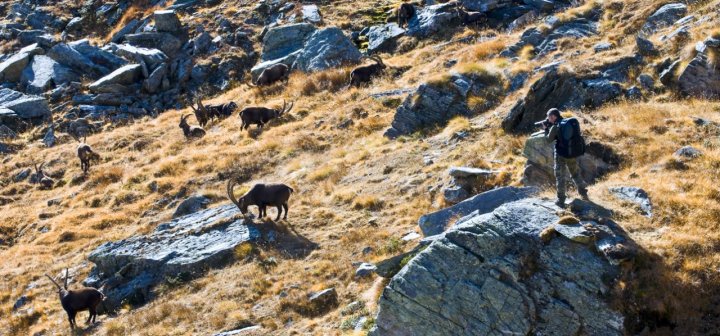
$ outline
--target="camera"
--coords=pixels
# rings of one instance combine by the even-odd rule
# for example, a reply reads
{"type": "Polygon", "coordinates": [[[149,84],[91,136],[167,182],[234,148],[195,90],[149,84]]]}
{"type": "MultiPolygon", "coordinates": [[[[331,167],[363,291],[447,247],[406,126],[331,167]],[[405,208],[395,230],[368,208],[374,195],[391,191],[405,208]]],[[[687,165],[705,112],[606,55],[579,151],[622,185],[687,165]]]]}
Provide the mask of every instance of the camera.
{"type": "Polygon", "coordinates": [[[545,119],[541,121],[539,121],[534,123],[535,126],[542,126],[546,128],[547,128],[553,125],[552,124],[549,120],[545,119]]]}

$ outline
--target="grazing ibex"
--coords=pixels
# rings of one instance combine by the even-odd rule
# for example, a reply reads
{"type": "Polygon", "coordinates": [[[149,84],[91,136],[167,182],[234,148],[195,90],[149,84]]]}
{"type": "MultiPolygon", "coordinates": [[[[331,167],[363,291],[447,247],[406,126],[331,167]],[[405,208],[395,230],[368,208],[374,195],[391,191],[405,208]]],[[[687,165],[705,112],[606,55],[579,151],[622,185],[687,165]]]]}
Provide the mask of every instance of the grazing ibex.
{"type": "Polygon", "coordinates": [[[223,104],[209,105],[206,106],[208,112],[211,119],[213,118],[222,119],[231,116],[238,107],[236,103],[231,101],[231,102],[223,104]]]}
{"type": "Polygon", "coordinates": [[[93,161],[97,162],[101,160],[100,155],[93,151],[90,145],[86,143],[86,137],[81,142],[78,137],[73,136],[75,140],[79,142],[77,149],[77,155],[80,161],[81,167],[83,174],[87,174],[87,173],[90,168],[93,161]]]}
{"type": "Polygon", "coordinates": [[[379,76],[387,67],[379,56],[370,56],[369,59],[375,61],[375,64],[367,65],[358,67],[353,70],[350,75],[350,86],[360,86],[361,84],[370,82],[373,78],[379,76]]]}
{"type": "Polygon", "coordinates": [[[235,198],[234,191],[235,182],[231,178],[227,185],[227,191],[228,197],[239,209],[244,216],[248,211],[248,207],[252,205],[258,206],[259,214],[258,218],[262,218],[267,215],[266,210],[266,206],[276,206],[278,213],[276,221],[280,220],[283,209],[285,210],[284,219],[287,219],[288,209],[288,201],[294,189],[284,184],[256,184],[246,193],[238,199],[235,198]]]}
{"type": "Polygon", "coordinates": [[[203,137],[206,133],[204,129],[200,127],[196,126],[190,126],[187,122],[187,118],[192,114],[188,114],[181,117],[179,126],[182,130],[186,138],[199,138],[203,137]]]}
{"type": "Polygon", "coordinates": [[[415,15],[416,11],[415,6],[409,3],[402,3],[397,9],[397,23],[399,27],[403,27],[408,25],[411,18],[415,15]]]}
{"type": "Polygon", "coordinates": [[[211,118],[211,114],[207,108],[203,104],[200,98],[196,98],[197,107],[194,106],[192,102],[189,105],[193,111],[200,126],[201,127],[205,127],[208,122],[211,118]]]}
{"type": "Polygon", "coordinates": [[[75,317],[78,312],[88,310],[90,314],[85,324],[95,323],[97,314],[96,309],[105,299],[105,295],[99,290],[94,288],[86,287],[74,290],[67,290],[68,274],[67,268],[65,274],[64,288],[59,285],[53,278],[46,274],[45,274],[55,285],[58,289],[58,293],[60,297],[60,301],[63,308],[67,313],[71,328],[73,330],[76,326],[75,317]]]}
{"type": "Polygon", "coordinates": [[[242,122],[241,129],[245,130],[249,128],[252,123],[258,125],[258,128],[262,128],[264,124],[275,118],[279,117],[288,112],[292,109],[294,102],[291,102],[290,106],[286,110],[286,101],[283,101],[283,106],[281,110],[268,108],[264,107],[247,107],[240,111],[239,117],[241,118],[242,122]]]}
{"type": "Polygon", "coordinates": [[[55,180],[45,175],[44,170],[43,172],[43,167],[45,163],[44,162],[39,165],[35,164],[34,165],[36,172],[32,179],[31,177],[31,182],[40,184],[41,189],[52,189],[53,185],[55,184],[55,180]]]}
{"type": "Polygon", "coordinates": [[[253,84],[251,80],[248,84],[251,86],[266,86],[274,83],[280,80],[288,81],[290,69],[287,65],[280,63],[271,66],[263,70],[254,83],[253,84]]]}

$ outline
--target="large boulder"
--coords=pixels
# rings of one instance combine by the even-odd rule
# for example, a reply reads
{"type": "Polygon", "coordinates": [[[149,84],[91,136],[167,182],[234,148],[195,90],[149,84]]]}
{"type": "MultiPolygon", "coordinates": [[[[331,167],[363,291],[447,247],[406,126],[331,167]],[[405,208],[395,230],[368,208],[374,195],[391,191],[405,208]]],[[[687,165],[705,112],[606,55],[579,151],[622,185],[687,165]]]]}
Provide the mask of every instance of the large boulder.
{"type": "Polygon", "coordinates": [[[456,2],[449,2],[442,4],[427,6],[417,10],[415,15],[409,20],[407,30],[407,35],[421,38],[425,38],[430,36],[447,30],[449,28],[456,27],[461,23],[456,2]]]}
{"type": "Polygon", "coordinates": [[[69,46],[88,58],[89,59],[96,64],[100,65],[109,69],[116,69],[128,63],[127,61],[109,51],[90,44],[89,40],[84,39],[69,43],[68,44],[69,46]]]}
{"type": "Polygon", "coordinates": [[[41,94],[54,87],[61,84],[79,80],[79,75],[70,69],[58,63],[50,57],[43,55],[36,55],[33,59],[30,65],[26,67],[21,76],[21,80],[25,85],[25,92],[32,94],[41,94]]]}
{"type": "Polygon", "coordinates": [[[508,132],[519,131],[529,131],[533,130],[535,122],[545,119],[547,111],[551,108],[566,109],[577,109],[585,107],[594,108],[614,100],[622,95],[622,90],[619,84],[604,78],[583,78],[572,73],[554,69],[549,71],[532,84],[525,98],[517,102],[502,122],[503,129],[508,132]]]}
{"type": "Polygon", "coordinates": [[[252,81],[256,82],[258,77],[264,70],[273,66],[277,64],[284,64],[291,68],[295,62],[298,56],[303,50],[299,50],[284,57],[276,59],[266,61],[259,63],[251,68],[250,72],[251,72],[252,81]]]}
{"type": "Polygon", "coordinates": [[[295,60],[294,67],[305,72],[310,72],[319,71],[347,64],[354,64],[359,62],[362,56],[357,48],[348,37],[346,37],[340,29],[336,27],[330,27],[324,29],[315,31],[308,39],[295,60]]]}
{"type": "Polygon", "coordinates": [[[57,62],[70,68],[80,73],[88,75],[89,77],[96,78],[109,73],[110,69],[104,66],[96,64],[90,59],[67,44],[63,43],[59,43],[50,49],[46,54],[57,62]]]}
{"type": "Polygon", "coordinates": [[[33,56],[42,53],[42,49],[37,46],[37,44],[33,44],[22,49],[15,54],[6,59],[0,63],[0,82],[18,82],[20,79],[23,71],[30,62],[33,56]]]}
{"type": "MultiPolygon", "coordinates": [[[[540,131],[531,135],[526,141],[522,152],[523,156],[527,158],[527,162],[522,180],[525,185],[541,186],[542,185],[554,185],[555,181],[554,170],[554,145],[547,143],[544,137],[544,131],[540,131]]],[[[595,141],[588,141],[585,155],[579,157],[578,161],[581,171],[581,176],[586,183],[593,183],[600,177],[609,172],[616,170],[620,162],[620,158],[611,147],[595,141]]]]}
{"type": "Polygon", "coordinates": [[[683,17],[687,14],[687,5],[680,3],[670,3],[672,4],[667,4],[661,7],[647,19],[642,28],[644,32],[651,34],[655,32],[659,29],[671,25],[683,17]]]}
{"type": "MultiPolygon", "coordinates": [[[[677,88],[682,94],[695,97],[706,98],[716,98],[720,97],[720,74],[714,61],[711,61],[711,55],[717,55],[720,50],[720,40],[710,37],[705,40],[696,44],[697,55],[689,62],[685,68],[680,71],[680,75],[677,79],[677,88]]],[[[667,71],[665,83],[671,84],[675,82],[673,73],[667,71]]]]}
{"type": "Polygon", "coordinates": [[[176,33],[182,31],[182,25],[175,11],[173,10],[158,10],[160,11],[155,11],[153,16],[156,30],[160,32],[176,33]]]}
{"type": "Polygon", "coordinates": [[[295,24],[280,26],[269,29],[263,38],[263,49],[261,59],[262,61],[275,60],[286,56],[303,48],[307,39],[315,32],[316,28],[313,24],[306,23],[295,24]]]}
{"type": "Polygon", "coordinates": [[[608,300],[614,282],[621,272],[611,249],[620,246],[632,246],[618,225],[606,220],[601,223],[588,221],[579,226],[546,232],[559,221],[557,206],[550,202],[532,198],[502,205],[490,213],[471,216],[463,220],[411,260],[392,280],[385,289],[379,301],[375,326],[369,335],[556,335],[624,335],[624,317],[608,300]]]}
{"type": "Polygon", "coordinates": [[[366,35],[368,40],[368,52],[371,53],[387,51],[394,49],[397,39],[405,34],[405,29],[398,26],[398,24],[393,22],[381,25],[378,25],[370,27],[366,35]]]}
{"type": "Polygon", "coordinates": [[[120,68],[90,84],[88,87],[91,91],[99,93],[117,93],[121,87],[135,84],[142,78],[142,66],[138,64],[130,64],[120,68]]]}
{"type": "Polygon", "coordinates": [[[182,46],[182,41],[171,34],[159,32],[143,32],[141,33],[125,35],[125,40],[130,44],[134,46],[151,49],[155,48],[160,50],[168,56],[173,57],[177,54],[182,46]]]}
{"type": "Polygon", "coordinates": [[[2,88],[0,91],[0,108],[4,108],[12,111],[21,118],[26,119],[45,117],[50,116],[51,112],[47,101],[45,98],[37,96],[28,95],[6,88],[2,88]]]}
{"type": "Polygon", "coordinates": [[[487,102],[483,109],[488,109],[496,103],[496,95],[504,89],[504,79],[500,74],[489,71],[481,70],[477,72],[470,72],[463,74],[454,72],[448,75],[432,80],[420,85],[416,91],[407,96],[403,103],[397,108],[391,127],[385,133],[386,137],[393,138],[403,135],[407,135],[427,127],[443,126],[453,117],[460,115],[470,116],[476,112],[468,104],[468,98],[473,97],[481,97],[487,102]]]}
{"type": "Polygon", "coordinates": [[[132,46],[132,45],[123,44],[121,45],[111,45],[110,49],[117,55],[132,60],[140,60],[146,64],[150,69],[154,69],[161,64],[167,62],[169,58],[165,53],[158,49],[152,48],[145,48],[132,46]]]}
{"type": "Polygon", "coordinates": [[[431,213],[421,216],[417,223],[425,237],[436,235],[445,231],[452,220],[491,212],[500,205],[510,202],[530,197],[539,192],[539,189],[531,187],[512,187],[508,186],[484,192],[450,207],[431,213]]]}
{"type": "Polygon", "coordinates": [[[254,226],[246,224],[243,219],[234,219],[240,213],[235,205],[227,205],[208,209],[158,225],[153,232],[146,235],[134,236],[120,241],[108,242],[96,248],[87,258],[97,265],[84,283],[95,286],[105,286],[104,292],[107,297],[105,303],[110,310],[115,309],[125,302],[136,305],[144,303],[151,298],[153,287],[169,279],[186,280],[202,275],[207,269],[222,266],[233,260],[235,248],[240,244],[257,240],[261,235],[254,226]]]}

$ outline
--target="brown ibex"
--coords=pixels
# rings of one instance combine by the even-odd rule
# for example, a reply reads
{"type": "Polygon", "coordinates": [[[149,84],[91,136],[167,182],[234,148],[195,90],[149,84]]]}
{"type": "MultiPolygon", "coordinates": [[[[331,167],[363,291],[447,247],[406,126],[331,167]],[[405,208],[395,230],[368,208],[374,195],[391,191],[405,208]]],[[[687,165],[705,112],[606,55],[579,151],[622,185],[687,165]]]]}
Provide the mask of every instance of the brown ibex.
{"type": "Polygon", "coordinates": [[[463,25],[477,24],[482,23],[486,21],[486,15],[482,12],[466,11],[462,3],[458,1],[456,7],[459,19],[462,21],[463,25]]]}
{"type": "Polygon", "coordinates": [[[93,161],[97,162],[101,159],[100,155],[93,151],[90,145],[86,143],[86,136],[81,142],[78,137],[73,136],[75,140],[79,142],[77,149],[77,155],[80,161],[81,167],[83,174],[87,174],[87,173],[90,168],[93,161]]]}
{"type": "Polygon", "coordinates": [[[247,107],[240,111],[239,117],[241,118],[242,122],[241,129],[245,130],[249,128],[251,124],[256,124],[259,128],[263,128],[264,124],[275,118],[277,118],[288,112],[292,109],[294,102],[291,102],[290,106],[286,109],[286,102],[284,99],[282,108],[281,110],[262,107],[247,107]]]}
{"type": "Polygon", "coordinates": [[[204,129],[200,127],[196,126],[192,126],[187,123],[187,118],[192,114],[188,114],[181,117],[179,126],[183,131],[185,137],[189,139],[192,138],[199,138],[203,137],[206,133],[204,129]]]}
{"type": "Polygon", "coordinates": [[[375,64],[368,65],[356,67],[350,74],[350,86],[360,86],[361,84],[370,82],[373,78],[378,76],[384,72],[387,67],[379,56],[372,56],[368,57],[365,57],[375,61],[375,64]]]}
{"type": "Polygon", "coordinates": [[[45,175],[44,170],[43,172],[43,167],[45,163],[43,161],[39,166],[34,163],[34,167],[36,171],[35,175],[31,178],[31,182],[40,184],[40,189],[52,189],[53,185],[55,184],[55,180],[45,175]]]}
{"type": "Polygon", "coordinates": [[[97,314],[96,308],[105,300],[105,295],[99,290],[94,288],[86,287],[74,290],[68,290],[68,270],[66,269],[65,275],[64,288],[59,285],[54,279],[47,274],[45,274],[55,285],[58,289],[61,305],[66,312],[70,323],[71,329],[75,329],[76,325],[75,318],[78,312],[88,310],[90,314],[85,324],[95,323],[97,314]]]}
{"type": "Polygon", "coordinates": [[[231,101],[231,102],[223,104],[209,105],[206,106],[208,112],[211,119],[215,118],[219,119],[223,119],[232,115],[238,107],[236,103],[231,101]]]}
{"type": "Polygon", "coordinates": [[[280,80],[284,80],[286,83],[289,79],[289,75],[290,69],[286,64],[279,63],[271,66],[263,70],[254,83],[253,84],[251,80],[247,85],[254,86],[266,86],[274,83],[280,80]]]}
{"type": "Polygon", "coordinates": [[[207,108],[203,104],[200,98],[196,98],[197,107],[195,107],[191,101],[189,105],[193,111],[200,126],[201,127],[205,127],[208,122],[211,118],[211,114],[207,108]]]}
{"type": "Polygon", "coordinates": [[[275,221],[279,220],[284,208],[284,219],[287,219],[288,209],[288,201],[294,189],[284,184],[256,184],[246,193],[238,199],[235,198],[234,191],[235,182],[231,178],[227,185],[227,194],[229,199],[236,205],[243,215],[247,213],[249,206],[254,205],[258,207],[259,213],[258,218],[262,218],[267,215],[266,210],[266,206],[276,206],[278,213],[275,221]]]}

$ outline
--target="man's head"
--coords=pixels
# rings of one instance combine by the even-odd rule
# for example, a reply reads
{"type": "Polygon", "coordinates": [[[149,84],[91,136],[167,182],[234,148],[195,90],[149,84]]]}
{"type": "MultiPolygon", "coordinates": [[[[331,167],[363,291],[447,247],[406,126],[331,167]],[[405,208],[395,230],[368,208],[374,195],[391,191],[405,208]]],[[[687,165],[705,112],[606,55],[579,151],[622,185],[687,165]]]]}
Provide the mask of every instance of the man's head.
{"type": "Polygon", "coordinates": [[[550,108],[547,113],[547,120],[554,124],[555,123],[560,119],[562,119],[560,112],[557,108],[550,108]]]}

